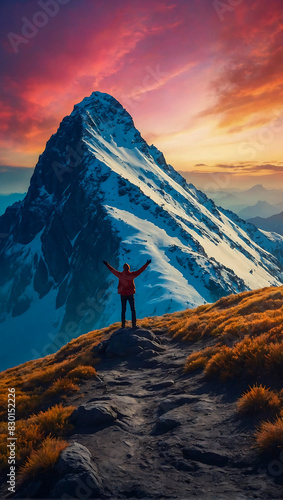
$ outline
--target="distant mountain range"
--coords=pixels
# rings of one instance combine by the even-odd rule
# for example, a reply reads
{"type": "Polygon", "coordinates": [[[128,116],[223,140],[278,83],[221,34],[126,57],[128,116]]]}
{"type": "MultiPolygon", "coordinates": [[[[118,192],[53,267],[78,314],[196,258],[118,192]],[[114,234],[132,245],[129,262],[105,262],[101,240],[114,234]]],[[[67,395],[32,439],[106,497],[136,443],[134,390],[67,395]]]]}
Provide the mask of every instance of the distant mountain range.
{"type": "Polygon", "coordinates": [[[241,191],[237,190],[217,190],[217,186],[214,191],[205,190],[205,192],[216,204],[216,205],[232,211],[238,214],[242,218],[246,220],[256,216],[267,217],[280,213],[283,209],[283,190],[269,190],[260,184],[254,186],[250,189],[241,191]]]}
{"type": "Polygon", "coordinates": [[[277,233],[281,235],[283,235],[283,211],[280,213],[267,218],[257,217],[252,218],[247,221],[253,224],[258,228],[269,232],[272,231],[277,233]]]}
{"type": "Polygon", "coordinates": [[[120,302],[117,293],[117,282],[101,262],[106,259],[116,268],[120,269],[127,261],[133,270],[139,268],[150,257],[153,263],[137,280],[137,313],[139,318],[183,310],[216,300],[224,295],[283,283],[283,237],[264,234],[232,213],[217,207],[206,195],[190,184],[167,163],[163,155],[156,147],[148,145],[134,125],[132,118],[116,99],[107,94],[96,92],[76,106],[70,115],[64,118],[56,134],[52,135],[36,166],[25,198],[8,208],[0,218],[0,306],[1,338],[0,369],[55,351],[74,337],[93,329],[103,327],[120,320],[120,302]]]}
{"type": "Polygon", "coordinates": [[[280,211],[279,205],[276,206],[269,203],[265,201],[258,201],[255,205],[249,206],[244,208],[237,212],[239,216],[240,217],[245,220],[247,220],[253,217],[256,217],[267,218],[279,213],[280,211]]]}
{"type": "Polygon", "coordinates": [[[18,201],[20,201],[25,197],[26,193],[12,193],[12,194],[5,195],[7,194],[0,194],[0,215],[2,215],[5,211],[7,207],[13,204],[18,201]]]}

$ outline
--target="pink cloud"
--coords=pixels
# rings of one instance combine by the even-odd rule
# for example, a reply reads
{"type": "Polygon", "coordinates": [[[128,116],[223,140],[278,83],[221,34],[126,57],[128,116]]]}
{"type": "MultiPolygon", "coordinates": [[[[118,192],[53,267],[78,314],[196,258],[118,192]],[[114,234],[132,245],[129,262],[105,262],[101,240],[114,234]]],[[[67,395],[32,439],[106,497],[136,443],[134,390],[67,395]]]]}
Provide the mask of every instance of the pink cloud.
{"type": "Polygon", "coordinates": [[[0,141],[5,148],[40,152],[51,133],[55,131],[61,119],[72,110],[73,105],[94,90],[109,92],[121,101],[134,117],[143,134],[148,136],[160,133],[169,134],[191,127],[194,114],[203,109],[202,118],[218,117],[224,130],[236,131],[243,123],[258,124],[262,117],[253,117],[256,110],[268,112],[282,100],[282,35],[280,29],[282,25],[281,0],[268,0],[243,2],[221,22],[210,0],[158,0],[154,2],[148,0],[98,1],[86,0],[82,2],[71,0],[27,43],[20,46],[19,54],[15,54],[7,37],[7,32],[21,33],[23,15],[31,20],[39,7],[37,2],[1,0],[2,15],[0,20],[3,77],[0,83],[0,141]],[[206,87],[213,81],[208,92],[206,87]]]}
{"type": "Polygon", "coordinates": [[[268,2],[264,0],[260,3],[252,0],[249,4],[244,3],[239,6],[233,19],[232,26],[225,25],[219,39],[219,50],[223,58],[224,63],[220,74],[213,80],[212,87],[216,96],[215,103],[199,115],[203,117],[212,116],[219,116],[219,126],[233,132],[267,123],[274,118],[274,109],[281,109],[283,96],[283,71],[282,67],[283,51],[283,34],[282,30],[283,18],[282,3],[276,0],[268,2]]]}

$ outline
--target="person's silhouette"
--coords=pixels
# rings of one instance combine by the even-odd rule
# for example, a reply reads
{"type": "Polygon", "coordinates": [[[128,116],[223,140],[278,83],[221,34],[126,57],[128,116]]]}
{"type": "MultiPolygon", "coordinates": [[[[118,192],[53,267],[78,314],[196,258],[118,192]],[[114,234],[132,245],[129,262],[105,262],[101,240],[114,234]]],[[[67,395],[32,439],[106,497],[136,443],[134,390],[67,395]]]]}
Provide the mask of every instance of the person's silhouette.
{"type": "Polygon", "coordinates": [[[136,315],[134,295],[136,290],[135,287],[134,279],[142,273],[148,266],[151,262],[150,258],[139,270],[131,272],[129,264],[125,263],[122,272],[115,270],[108,262],[104,261],[103,262],[106,266],[115,276],[119,278],[118,291],[121,297],[122,314],[121,315],[122,328],[125,328],[126,305],[128,300],[130,305],[132,314],[132,327],[136,329],[136,315]]]}

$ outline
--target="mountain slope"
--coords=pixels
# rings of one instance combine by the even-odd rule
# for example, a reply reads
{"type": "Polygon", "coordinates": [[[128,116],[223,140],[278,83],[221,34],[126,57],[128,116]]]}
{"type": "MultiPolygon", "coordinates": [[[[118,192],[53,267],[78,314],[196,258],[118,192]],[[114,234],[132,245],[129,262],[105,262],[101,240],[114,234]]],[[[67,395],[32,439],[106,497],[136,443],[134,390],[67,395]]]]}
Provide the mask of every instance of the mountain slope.
{"type": "Polygon", "coordinates": [[[50,138],[33,174],[27,195],[23,201],[9,208],[0,219],[0,232],[7,237],[0,239],[0,303],[1,339],[2,347],[0,364],[2,368],[55,351],[72,338],[95,327],[101,327],[116,321],[120,316],[116,282],[101,263],[103,258],[119,269],[126,260],[134,270],[141,266],[149,256],[153,259],[150,268],[137,279],[137,312],[139,317],[179,310],[215,300],[224,295],[258,287],[282,284],[282,268],[274,256],[282,260],[282,239],[268,237],[230,212],[219,209],[201,192],[190,185],[166,162],[162,153],[153,146],[148,146],[134,125],[131,117],[113,97],[96,92],[76,106],[70,116],[64,118],[57,132],[50,138]],[[42,317],[41,334],[37,333],[37,326],[42,317]],[[17,345],[17,350],[10,354],[10,345],[17,345]]]}
{"type": "MultiPolygon", "coordinates": [[[[283,286],[233,295],[195,309],[142,320],[139,330],[110,328],[88,333],[72,341],[56,353],[6,371],[1,378],[1,396],[2,408],[0,428],[6,430],[7,387],[15,386],[17,395],[17,439],[18,466],[22,466],[18,481],[18,498],[60,498],[81,496],[87,489],[89,498],[189,498],[193,497],[233,499],[248,498],[279,499],[282,482],[280,465],[283,434],[275,431],[277,422],[282,422],[282,328],[283,286]],[[239,412],[239,399],[253,383],[268,385],[264,394],[272,396],[271,405],[263,405],[264,400],[251,401],[249,412],[239,412]],[[66,442],[68,446],[47,470],[40,467],[41,450],[50,453],[50,447],[66,442]],[[262,422],[272,419],[268,436],[262,422]],[[24,456],[34,456],[33,468],[24,456]],[[263,432],[253,435],[260,422],[263,432]],[[268,438],[262,446],[262,437],[268,438]]],[[[5,432],[0,447],[0,464],[4,473],[7,469],[5,432]]],[[[1,499],[7,496],[4,474],[0,489],[1,499]]]]}

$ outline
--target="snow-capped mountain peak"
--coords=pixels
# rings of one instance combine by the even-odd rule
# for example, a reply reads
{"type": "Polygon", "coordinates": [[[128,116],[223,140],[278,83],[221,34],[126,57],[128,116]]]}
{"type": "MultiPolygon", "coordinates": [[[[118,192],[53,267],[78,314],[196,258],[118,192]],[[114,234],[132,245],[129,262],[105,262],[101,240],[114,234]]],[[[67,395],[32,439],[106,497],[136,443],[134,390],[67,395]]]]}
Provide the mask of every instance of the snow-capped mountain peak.
{"type": "Polygon", "coordinates": [[[5,367],[12,363],[7,357],[11,342],[18,342],[20,353],[14,364],[44,354],[46,348],[54,351],[71,338],[97,327],[102,327],[120,319],[116,281],[101,264],[106,259],[115,267],[120,269],[126,260],[136,270],[151,256],[152,264],[137,280],[137,311],[139,317],[175,311],[213,301],[224,295],[271,285],[280,285],[283,280],[282,268],[275,256],[282,258],[282,240],[262,233],[230,212],[222,210],[166,163],[164,156],[154,145],[149,146],[134,125],[133,119],[117,100],[107,94],[95,92],[74,107],[73,112],[63,120],[56,134],[52,135],[36,166],[26,198],[15,206],[10,207],[0,219],[0,233],[10,235],[6,240],[0,240],[0,262],[2,277],[0,322],[6,332],[3,336],[3,363],[5,367]],[[38,336],[37,325],[43,313],[45,321],[38,336]]]}

